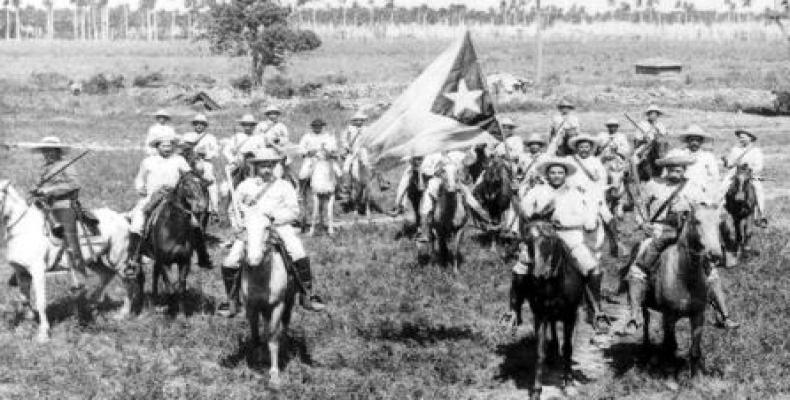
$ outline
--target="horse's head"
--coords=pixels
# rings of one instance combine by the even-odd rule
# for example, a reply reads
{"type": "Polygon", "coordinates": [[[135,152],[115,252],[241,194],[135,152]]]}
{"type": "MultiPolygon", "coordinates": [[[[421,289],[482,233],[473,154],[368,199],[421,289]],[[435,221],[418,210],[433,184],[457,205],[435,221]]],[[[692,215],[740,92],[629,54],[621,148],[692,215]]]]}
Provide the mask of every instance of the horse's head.
{"type": "Polygon", "coordinates": [[[182,172],[178,182],[173,192],[173,200],[177,203],[183,206],[193,212],[207,212],[209,201],[207,191],[202,182],[201,178],[191,171],[188,172],[182,172]]]}
{"type": "Polygon", "coordinates": [[[244,215],[244,224],[246,231],[246,261],[249,266],[257,266],[262,263],[267,249],[267,244],[269,237],[271,225],[271,220],[268,216],[261,212],[255,212],[258,210],[252,210],[244,215]]]}
{"type": "Polygon", "coordinates": [[[458,187],[460,176],[460,169],[458,165],[453,162],[446,162],[442,164],[441,168],[439,168],[438,175],[442,181],[442,186],[446,191],[451,192],[455,192],[458,187]]]}
{"type": "Polygon", "coordinates": [[[686,242],[692,249],[705,255],[711,260],[715,262],[721,260],[722,256],[722,248],[720,238],[720,210],[717,204],[702,202],[692,204],[692,210],[689,214],[685,222],[685,232],[686,242]]]}
{"type": "Polygon", "coordinates": [[[748,186],[752,178],[752,169],[746,164],[739,164],[737,167],[731,181],[730,186],[727,192],[728,200],[734,200],[737,202],[743,202],[747,200],[748,186]]]}

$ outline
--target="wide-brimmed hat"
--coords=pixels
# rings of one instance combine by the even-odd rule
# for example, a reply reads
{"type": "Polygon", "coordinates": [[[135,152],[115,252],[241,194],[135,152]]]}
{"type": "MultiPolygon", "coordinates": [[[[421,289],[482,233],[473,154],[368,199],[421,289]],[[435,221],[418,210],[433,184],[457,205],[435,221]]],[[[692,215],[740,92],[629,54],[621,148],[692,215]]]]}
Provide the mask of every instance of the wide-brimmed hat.
{"type": "Polygon", "coordinates": [[[70,150],[71,146],[61,142],[60,138],[53,136],[49,136],[43,138],[38,142],[31,145],[30,150],[35,152],[36,151],[40,151],[46,149],[58,149],[62,151],[66,151],[70,150]]]}
{"type": "Polygon", "coordinates": [[[691,125],[682,133],[678,136],[680,140],[684,142],[688,140],[689,138],[694,137],[699,137],[703,139],[703,142],[711,142],[715,139],[712,135],[703,130],[700,126],[696,125],[691,125]]]}
{"type": "Polygon", "coordinates": [[[315,119],[310,123],[311,128],[312,127],[322,127],[326,125],[326,123],[323,119],[319,118],[315,119]]]}
{"type": "Polygon", "coordinates": [[[651,103],[645,112],[645,114],[648,114],[652,112],[658,113],[658,115],[662,115],[664,114],[662,110],[656,105],[651,103]]]}
{"type": "Polygon", "coordinates": [[[363,121],[368,119],[368,117],[363,111],[359,110],[349,119],[352,121],[363,121]]]}
{"type": "Polygon", "coordinates": [[[696,162],[695,158],[690,155],[681,149],[674,149],[669,151],[665,157],[661,158],[656,161],[656,165],[663,167],[680,166],[686,167],[696,162]]]}
{"type": "Polygon", "coordinates": [[[572,137],[568,142],[570,147],[575,150],[580,142],[586,141],[591,143],[594,150],[599,144],[598,138],[587,133],[581,133],[572,137]]]}
{"type": "Polygon", "coordinates": [[[248,162],[253,163],[277,161],[281,161],[284,157],[282,154],[272,147],[267,146],[260,149],[254,152],[252,158],[248,159],[248,162]]]}
{"type": "Polygon", "coordinates": [[[748,135],[751,139],[752,142],[757,141],[757,136],[753,133],[749,131],[743,129],[739,129],[734,132],[734,133],[736,137],[738,137],[743,134],[744,135],[748,135]]]}
{"type": "Polygon", "coordinates": [[[570,101],[566,99],[561,99],[557,105],[557,107],[558,109],[563,108],[575,109],[575,107],[570,101]]]}
{"type": "Polygon", "coordinates": [[[282,114],[282,110],[278,107],[277,106],[272,104],[273,105],[269,105],[264,111],[263,114],[266,115],[275,113],[278,114],[282,114]]]}
{"type": "Polygon", "coordinates": [[[164,117],[170,119],[172,118],[172,116],[168,110],[163,108],[162,109],[158,109],[153,115],[155,116],[153,117],[164,117]]]}
{"type": "Polygon", "coordinates": [[[175,133],[171,132],[159,132],[153,136],[150,140],[148,144],[151,147],[157,147],[160,143],[165,142],[170,142],[172,143],[178,141],[178,138],[175,133]]]}
{"type": "Polygon", "coordinates": [[[577,166],[565,157],[550,156],[540,163],[537,168],[543,175],[547,175],[549,168],[553,166],[562,166],[566,171],[567,176],[573,175],[577,170],[577,166]]]}
{"type": "Polygon", "coordinates": [[[614,118],[611,118],[605,122],[605,125],[606,127],[611,126],[619,126],[620,124],[618,120],[614,118]]]}
{"type": "Polygon", "coordinates": [[[207,125],[208,125],[208,120],[205,114],[199,113],[194,116],[191,121],[192,124],[201,123],[207,125]]]}
{"type": "Polygon", "coordinates": [[[507,117],[504,117],[499,120],[499,122],[500,126],[504,127],[505,126],[510,126],[514,127],[518,126],[516,124],[511,118],[507,117]]]}
{"type": "Polygon", "coordinates": [[[528,146],[531,144],[537,143],[545,146],[546,144],[546,140],[544,136],[538,133],[533,133],[524,140],[524,143],[528,146]]]}
{"type": "Polygon", "coordinates": [[[237,122],[241,125],[257,125],[258,122],[252,114],[244,114],[237,122]]]}

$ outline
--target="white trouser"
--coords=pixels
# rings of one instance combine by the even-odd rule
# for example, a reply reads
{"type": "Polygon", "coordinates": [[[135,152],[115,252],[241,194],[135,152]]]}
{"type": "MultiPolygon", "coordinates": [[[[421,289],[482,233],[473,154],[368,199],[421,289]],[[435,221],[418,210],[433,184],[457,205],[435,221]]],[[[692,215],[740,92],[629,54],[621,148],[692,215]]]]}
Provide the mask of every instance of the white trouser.
{"type": "MultiPolygon", "coordinates": [[[[285,225],[279,225],[274,228],[284,244],[285,248],[292,260],[295,261],[306,257],[306,253],[300,238],[293,226],[287,224],[285,225]]],[[[223,262],[223,267],[228,268],[238,268],[245,255],[245,241],[237,238],[234,242],[228,254],[223,262]]]]}
{"type": "Polygon", "coordinates": [[[209,204],[209,212],[216,213],[219,211],[219,189],[218,185],[215,180],[211,185],[208,186],[209,204]]]}
{"type": "Polygon", "coordinates": [[[762,182],[759,178],[757,179],[752,179],[751,183],[754,187],[757,205],[760,211],[764,216],[766,211],[765,206],[765,198],[764,187],[762,182]]]}
{"type": "MultiPolygon", "coordinates": [[[[588,276],[593,273],[597,273],[599,267],[598,262],[590,250],[584,242],[584,232],[580,229],[574,229],[572,230],[557,230],[556,235],[569,247],[572,257],[575,261],[579,271],[584,276],[588,276]]],[[[527,274],[527,265],[532,262],[527,251],[525,245],[521,250],[516,264],[513,268],[513,272],[517,274],[527,274]]]]}
{"type": "Polygon", "coordinates": [[[135,234],[142,235],[144,227],[145,221],[144,209],[149,202],[151,197],[152,196],[148,195],[138,200],[134,207],[131,211],[130,232],[135,234]]]}

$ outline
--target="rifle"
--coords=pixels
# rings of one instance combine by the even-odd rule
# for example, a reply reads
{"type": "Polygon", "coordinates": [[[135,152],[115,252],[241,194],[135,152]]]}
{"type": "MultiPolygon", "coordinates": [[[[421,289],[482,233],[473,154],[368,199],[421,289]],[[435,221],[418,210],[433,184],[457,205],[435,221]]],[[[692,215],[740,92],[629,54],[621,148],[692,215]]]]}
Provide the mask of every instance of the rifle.
{"type": "MultiPolygon", "coordinates": [[[[634,193],[630,193],[634,202],[634,206],[640,216],[644,219],[646,215],[640,204],[641,192],[641,185],[638,168],[638,162],[633,162],[641,157],[635,151],[633,159],[629,160],[631,179],[634,185],[634,193]]],[[[646,136],[647,132],[625,111],[624,115],[628,121],[644,135],[646,136]]],[[[642,153],[648,153],[654,144],[654,141],[648,144],[648,145],[642,153]]],[[[626,189],[628,186],[626,183],[626,189]]]]}
{"type": "Polygon", "coordinates": [[[41,179],[35,187],[31,192],[37,191],[44,185],[50,181],[55,177],[64,171],[69,167],[89,153],[92,150],[86,150],[74,158],[58,169],[47,176],[41,179]]]}

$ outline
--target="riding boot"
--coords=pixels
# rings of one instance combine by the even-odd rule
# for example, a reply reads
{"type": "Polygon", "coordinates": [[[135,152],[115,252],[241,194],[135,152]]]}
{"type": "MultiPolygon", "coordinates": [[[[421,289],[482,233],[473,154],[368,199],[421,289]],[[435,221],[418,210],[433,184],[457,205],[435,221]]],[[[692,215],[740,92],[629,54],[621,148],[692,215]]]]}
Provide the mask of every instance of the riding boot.
{"type": "Polygon", "coordinates": [[[619,257],[619,240],[616,225],[614,218],[603,225],[605,230],[606,235],[608,235],[610,239],[610,256],[615,258],[619,257]]]}
{"type": "Polygon", "coordinates": [[[136,276],[138,270],[140,266],[140,249],[142,240],[140,234],[132,232],[129,236],[129,242],[127,251],[128,257],[127,262],[127,266],[124,272],[125,276],[130,278],[136,276]]]}
{"type": "Polygon", "coordinates": [[[195,233],[196,237],[195,242],[195,249],[197,254],[199,267],[205,269],[212,269],[213,267],[210,258],[203,235],[201,228],[195,228],[195,233]]]}
{"type": "Polygon", "coordinates": [[[732,319],[729,314],[725,296],[719,279],[714,279],[709,282],[710,298],[711,303],[718,313],[716,326],[725,329],[737,329],[740,325],[740,323],[732,319]]]}
{"type": "Polygon", "coordinates": [[[300,304],[304,309],[317,312],[322,311],[326,308],[326,305],[319,296],[312,293],[312,276],[309,258],[305,257],[293,262],[296,277],[301,283],[301,285],[304,290],[300,297],[300,304]]]}
{"type": "Polygon", "coordinates": [[[587,275],[586,284],[589,290],[591,297],[589,300],[594,315],[593,322],[593,326],[597,333],[605,333],[607,329],[605,326],[600,325],[600,323],[609,324],[608,316],[603,311],[601,289],[603,274],[600,272],[594,272],[587,275]]]}
{"type": "Polygon", "coordinates": [[[642,308],[647,287],[645,279],[629,278],[628,281],[628,297],[630,309],[630,315],[629,320],[626,324],[626,329],[630,329],[633,324],[634,333],[636,333],[643,323],[642,318],[642,308]]]}
{"type": "Polygon", "coordinates": [[[237,268],[231,268],[223,267],[221,270],[222,277],[226,295],[226,300],[217,307],[217,314],[223,317],[230,318],[234,316],[238,313],[237,307],[238,301],[238,279],[240,270],[237,268]]]}

